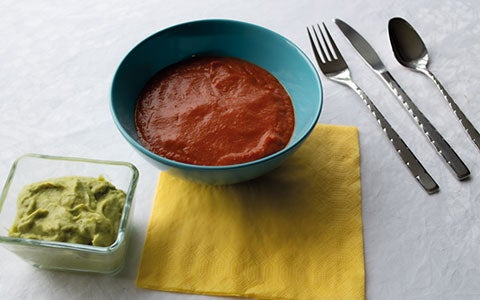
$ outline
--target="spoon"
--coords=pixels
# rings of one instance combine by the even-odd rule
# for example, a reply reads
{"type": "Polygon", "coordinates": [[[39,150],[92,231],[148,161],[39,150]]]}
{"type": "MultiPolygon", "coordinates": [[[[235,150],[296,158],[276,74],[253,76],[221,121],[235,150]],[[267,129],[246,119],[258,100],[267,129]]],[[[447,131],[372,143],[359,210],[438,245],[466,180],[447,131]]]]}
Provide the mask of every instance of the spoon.
{"type": "Polygon", "coordinates": [[[405,20],[399,17],[390,19],[388,27],[391,45],[395,56],[399,63],[408,68],[410,68],[424,74],[433,80],[433,81],[440,90],[445,99],[465,129],[467,133],[476,145],[479,150],[480,148],[480,134],[471,123],[435,76],[429,70],[427,66],[429,61],[429,56],[425,45],[421,38],[412,26],[405,20]]]}

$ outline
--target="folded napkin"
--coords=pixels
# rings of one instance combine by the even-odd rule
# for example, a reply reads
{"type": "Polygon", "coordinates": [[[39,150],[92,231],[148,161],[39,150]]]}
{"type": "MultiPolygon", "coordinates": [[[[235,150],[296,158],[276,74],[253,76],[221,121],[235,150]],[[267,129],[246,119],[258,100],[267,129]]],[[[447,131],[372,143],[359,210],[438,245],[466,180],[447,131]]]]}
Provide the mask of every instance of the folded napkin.
{"type": "Polygon", "coordinates": [[[359,161],[358,130],[354,127],[323,125],[317,125],[312,134],[291,158],[287,159],[280,167],[268,174],[250,182],[227,186],[212,186],[188,182],[164,172],[160,175],[137,280],[137,287],[175,292],[268,299],[364,299],[364,268],[359,161]]]}

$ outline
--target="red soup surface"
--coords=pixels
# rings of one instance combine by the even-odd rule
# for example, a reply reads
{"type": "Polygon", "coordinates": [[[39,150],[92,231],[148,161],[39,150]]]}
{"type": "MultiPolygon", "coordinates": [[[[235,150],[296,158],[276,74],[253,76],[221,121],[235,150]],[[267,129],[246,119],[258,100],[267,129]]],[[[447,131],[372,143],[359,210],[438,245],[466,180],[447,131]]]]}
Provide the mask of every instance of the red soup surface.
{"type": "Polygon", "coordinates": [[[260,67],[240,59],[225,57],[194,57],[164,69],[154,76],[144,88],[137,102],[135,120],[140,141],[146,148],[157,154],[176,161],[199,165],[229,165],[251,161],[267,156],[284,148],[291,138],[294,127],[294,112],[292,102],[287,92],[275,77],[260,67]]]}

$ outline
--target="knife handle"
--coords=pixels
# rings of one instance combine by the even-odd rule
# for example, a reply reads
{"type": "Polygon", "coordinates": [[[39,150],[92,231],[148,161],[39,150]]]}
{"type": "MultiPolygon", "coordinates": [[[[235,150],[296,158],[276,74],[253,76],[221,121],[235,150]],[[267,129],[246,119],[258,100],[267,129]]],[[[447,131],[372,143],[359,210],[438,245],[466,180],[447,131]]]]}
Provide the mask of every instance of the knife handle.
{"type": "Polygon", "coordinates": [[[452,110],[459,120],[463,126],[466,132],[470,137],[478,149],[480,149],[480,134],[458,106],[448,93],[443,86],[435,76],[427,69],[421,69],[421,71],[429,77],[435,84],[439,89],[452,110]]]}
{"type": "Polygon", "coordinates": [[[471,175],[469,170],[457,154],[445,140],[442,136],[423,114],[387,70],[381,73],[382,77],[396,97],[400,100],[412,117],[417,123],[438,153],[452,169],[458,179],[462,180],[466,179],[471,175]]]}
{"type": "Polygon", "coordinates": [[[360,97],[372,113],[399,155],[414,177],[429,194],[438,192],[439,187],[435,181],[426,170],[402,139],[392,127],[362,89],[358,87],[354,82],[345,83],[354,90],[360,97]]]}

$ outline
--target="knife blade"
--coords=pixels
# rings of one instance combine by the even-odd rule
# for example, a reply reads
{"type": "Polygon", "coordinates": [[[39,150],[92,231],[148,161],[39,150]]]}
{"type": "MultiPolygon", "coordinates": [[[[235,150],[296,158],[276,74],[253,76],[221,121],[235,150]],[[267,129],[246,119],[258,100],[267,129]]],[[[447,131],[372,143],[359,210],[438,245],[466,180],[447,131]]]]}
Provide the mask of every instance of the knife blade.
{"type": "Polygon", "coordinates": [[[333,20],[349,41],[365,61],[377,75],[379,75],[390,90],[400,101],[403,106],[409,113],[418,126],[423,132],[435,149],[437,153],[441,156],[454,173],[459,180],[467,179],[470,175],[470,171],[454,150],[414,103],[393,77],[388,71],[378,55],[371,45],[354,29],[350,25],[339,19],[333,20]]]}

